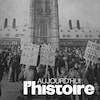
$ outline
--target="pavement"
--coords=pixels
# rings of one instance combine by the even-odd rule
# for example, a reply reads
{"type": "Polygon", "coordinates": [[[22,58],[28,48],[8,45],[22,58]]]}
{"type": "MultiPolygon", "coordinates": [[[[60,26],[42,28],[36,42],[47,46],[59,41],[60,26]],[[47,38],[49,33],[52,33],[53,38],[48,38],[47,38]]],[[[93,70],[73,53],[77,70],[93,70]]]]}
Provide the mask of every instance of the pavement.
{"type": "MultiPolygon", "coordinates": [[[[21,82],[10,82],[7,80],[8,74],[4,73],[4,76],[2,81],[1,84],[2,93],[0,97],[0,100],[29,100],[31,99],[15,99],[19,96],[22,97],[21,93],[20,89],[21,91],[22,86],[21,82]]],[[[43,96],[34,96],[34,98],[30,100],[45,100],[47,99],[43,96]]],[[[85,99],[84,98],[84,100],[85,100],[85,99]]]]}
{"type": "MultiPolygon", "coordinates": [[[[0,100],[18,100],[16,99],[18,96],[22,97],[21,93],[20,89],[21,91],[22,86],[21,82],[10,82],[7,80],[8,76],[8,74],[4,73],[4,76],[2,81],[1,84],[2,93],[0,97],[0,100]]],[[[34,96],[34,98],[30,100],[44,100],[44,97],[43,96],[39,97],[41,96],[34,96]]],[[[17,99],[20,100],[24,100],[22,99],[17,99]]],[[[25,100],[27,100],[26,98],[25,100]]]]}
{"type": "Polygon", "coordinates": [[[21,83],[19,82],[8,82],[7,77],[9,75],[4,73],[4,75],[3,79],[1,83],[1,87],[2,93],[0,99],[1,100],[16,100],[16,97],[20,95],[21,95],[20,88],[21,90],[21,83]]]}

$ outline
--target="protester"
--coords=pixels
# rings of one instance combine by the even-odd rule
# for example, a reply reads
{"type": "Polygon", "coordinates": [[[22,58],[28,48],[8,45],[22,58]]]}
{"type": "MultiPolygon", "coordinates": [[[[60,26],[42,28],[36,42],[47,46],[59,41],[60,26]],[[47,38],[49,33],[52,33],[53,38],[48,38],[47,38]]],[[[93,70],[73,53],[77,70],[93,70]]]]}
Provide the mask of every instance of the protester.
{"type": "MultiPolygon", "coordinates": [[[[100,89],[100,75],[99,77],[100,73],[100,59],[99,57],[98,62],[94,70],[96,81],[98,84],[100,89]]],[[[100,91],[100,90],[99,89],[99,91],[100,91]]]]}
{"type": "Polygon", "coordinates": [[[88,69],[86,73],[86,77],[89,83],[90,84],[94,85],[95,81],[95,76],[94,69],[94,65],[91,61],[88,67],[88,69]]]}
{"type": "Polygon", "coordinates": [[[56,54],[55,67],[55,76],[59,76],[57,75],[57,71],[58,69],[58,73],[61,74],[61,67],[65,67],[65,63],[63,59],[62,51],[59,51],[57,55],[56,54]]]}
{"type": "Polygon", "coordinates": [[[12,70],[11,63],[10,62],[12,57],[12,53],[10,52],[7,59],[7,63],[9,71],[7,72],[9,72],[8,75],[8,80],[10,83],[11,79],[12,70]]]}
{"type": "Polygon", "coordinates": [[[18,77],[20,72],[20,57],[15,51],[11,59],[10,63],[12,70],[12,76],[11,74],[12,78],[12,82],[18,81],[18,77]]]}

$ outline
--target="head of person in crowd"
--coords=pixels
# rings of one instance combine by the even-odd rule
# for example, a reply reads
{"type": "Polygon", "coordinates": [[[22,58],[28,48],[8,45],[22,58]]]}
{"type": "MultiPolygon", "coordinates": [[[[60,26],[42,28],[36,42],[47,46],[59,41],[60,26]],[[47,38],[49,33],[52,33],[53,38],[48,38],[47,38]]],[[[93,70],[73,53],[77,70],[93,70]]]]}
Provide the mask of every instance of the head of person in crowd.
{"type": "Polygon", "coordinates": [[[74,69],[78,70],[79,68],[79,62],[77,60],[74,64],[74,69]]]}
{"type": "Polygon", "coordinates": [[[70,62],[75,62],[75,57],[72,57],[72,61],[70,62]]]}
{"type": "Polygon", "coordinates": [[[15,50],[13,54],[14,56],[18,54],[17,53],[15,50]]]}
{"type": "Polygon", "coordinates": [[[65,62],[67,60],[67,56],[64,56],[63,59],[65,62]]]}
{"type": "Polygon", "coordinates": [[[55,56],[57,57],[59,55],[59,51],[57,50],[56,49],[55,56]]]}
{"type": "Polygon", "coordinates": [[[83,59],[83,56],[81,52],[79,55],[80,60],[81,59],[83,59]]]}
{"type": "Polygon", "coordinates": [[[85,64],[84,60],[81,60],[79,61],[80,65],[81,68],[85,67],[86,62],[85,64]]]}
{"type": "Polygon", "coordinates": [[[67,71],[65,67],[61,67],[61,75],[63,75],[67,74],[67,71]]]}
{"type": "Polygon", "coordinates": [[[59,50],[59,55],[62,56],[63,56],[63,51],[61,50],[59,50]]]}
{"type": "Polygon", "coordinates": [[[95,80],[94,85],[97,96],[98,95],[100,94],[99,88],[100,89],[99,85],[95,80]]]}
{"type": "Polygon", "coordinates": [[[90,61],[86,62],[86,64],[90,66],[88,67],[94,69],[96,67],[94,62],[90,61]]]}
{"type": "MultiPolygon", "coordinates": [[[[94,62],[90,61],[89,66],[90,69],[94,69],[96,67],[94,62]]],[[[88,63],[87,62],[87,64],[88,64],[88,63]]]]}

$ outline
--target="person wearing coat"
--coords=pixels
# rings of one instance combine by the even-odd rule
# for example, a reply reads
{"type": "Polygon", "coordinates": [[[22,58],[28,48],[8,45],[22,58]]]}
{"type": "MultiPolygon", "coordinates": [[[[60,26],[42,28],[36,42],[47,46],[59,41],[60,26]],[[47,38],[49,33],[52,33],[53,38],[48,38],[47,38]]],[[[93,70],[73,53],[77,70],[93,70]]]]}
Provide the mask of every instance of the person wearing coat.
{"type": "Polygon", "coordinates": [[[3,59],[3,55],[1,51],[0,54],[0,97],[1,95],[1,83],[3,76],[4,69],[3,65],[4,65],[3,59]]]}

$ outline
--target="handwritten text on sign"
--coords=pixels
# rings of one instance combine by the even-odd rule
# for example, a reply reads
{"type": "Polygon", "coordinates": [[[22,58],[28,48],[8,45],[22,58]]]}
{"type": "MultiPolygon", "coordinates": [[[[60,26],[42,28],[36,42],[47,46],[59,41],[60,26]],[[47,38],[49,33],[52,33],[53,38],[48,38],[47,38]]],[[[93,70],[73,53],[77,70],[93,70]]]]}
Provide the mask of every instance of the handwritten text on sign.
{"type": "Polygon", "coordinates": [[[38,55],[39,51],[39,45],[34,45],[36,44],[32,45],[31,44],[31,48],[29,45],[24,47],[23,51],[22,52],[21,60],[21,64],[30,65],[36,66],[37,64],[38,55]]]}
{"type": "Polygon", "coordinates": [[[54,66],[55,64],[55,50],[49,43],[48,45],[44,44],[42,45],[41,46],[41,50],[40,54],[41,52],[40,57],[40,64],[54,66]]]}
{"type": "Polygon", "coordinates": [[[97,62],[99,57],[100,57],[100,45],[99,45],[96,43],[90,41],[89,40],[86,48],[84,57],[85,59],[93,62],[97,62]]]}

